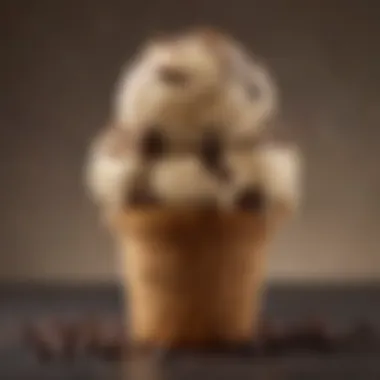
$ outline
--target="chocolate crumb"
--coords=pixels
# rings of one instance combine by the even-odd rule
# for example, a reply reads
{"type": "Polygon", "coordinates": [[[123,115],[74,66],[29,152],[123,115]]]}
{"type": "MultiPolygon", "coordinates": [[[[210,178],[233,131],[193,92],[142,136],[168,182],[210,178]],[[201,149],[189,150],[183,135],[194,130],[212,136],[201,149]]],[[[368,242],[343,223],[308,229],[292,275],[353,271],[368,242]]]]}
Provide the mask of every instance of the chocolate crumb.
{"type": "Polygon", "coordinates": [[[376,351],[380,351],[380,337],[378,333],[375,329],[370,323],[366,322],[359,322],[346,335],[342,337],[341,342],[341,348],[343,351],[366,352],[375,350],[376,351]]]}
{"type": "Polygon", "coordinates": [[[143,134],[140,139],[140,150],[139,148],[141,154],[144,159],[150,161],[155,160],[161,157],[165,154],[166,148],[167,148],[164,135],[160,130],[160,127],[152,126],[146,130],[143,134]]]}
{"type": "Polygon", "coordinates": [[[235,198],[235,204],[238,209],[246,211],[255,212],[260,212],[264,210],[266,205],[266,198],[261,190],[257,187],[253,187],[251,188],[247,188],[240,191],[235,198]]]}
{"type": "Polygon", "coordinates": [[[325,324],[320,320],[316,319],[312,319],[301,325],[291,332],[289,338],[290,342],[290,346],[295,349],[300,349],[310,351],[316,351],[322,353],[328,353],[333,349],[334,345],[334,339],[330,335],[325,324]]]}
{"type": "Polygon", "coordinates": [[[329,334],[326,324],[317,319],[309,320],[294,327],[284,328],[270,321],[263,321],[260,327],[258,336],[255,341],[229,346],[217,344],[201,348],[197,347],[164,347],[156,346],[150,347],[128,346],[123,327],[119,322],[90,318],[77,323],[64,323],[55,321],[36,324],[28,324],[24,330],[24,338],[26,343],[33,351],[40,361],[46,363],[55,359],[75,359],[81,352],[108,361],[120,360],[126,355],[131,358],[135,355],[155,357],[159,360],[166,360],[184,354],[207,356],[214,355],[222,355],[254,358],[262,355],[270,357],[289,354],[295,351],[303,350],[319,354],[324,354],[334,352],[370,352],[379,349],[379,338],[371,325],[366,323],[359,324],[346,335],[341,342],[338,337],[329,334]],[[79,345],[80,341],[87,344],[79,345]]]}
{"type": "Polygon", "coordinates": [[[34,351],[38,360],[42,362],[48,362],[53,360],[62,356],[63,350],[63,341],[61,336],[59,332],[51,321],[47,321],[47,322],[39,324],[29,324],[25,326],[24,333],[24,339],[27,345],[31,347],[34,351]]]}

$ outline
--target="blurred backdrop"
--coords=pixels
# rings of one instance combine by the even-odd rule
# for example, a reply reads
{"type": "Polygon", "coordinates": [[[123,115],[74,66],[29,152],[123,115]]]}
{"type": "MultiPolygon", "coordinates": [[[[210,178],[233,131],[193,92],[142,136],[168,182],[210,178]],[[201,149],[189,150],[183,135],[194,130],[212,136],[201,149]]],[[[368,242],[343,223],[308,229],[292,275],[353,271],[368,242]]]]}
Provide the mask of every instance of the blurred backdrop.
{"type": "Polygon", "coordinates": [[[115,280],[116,267],[111,240],[100,225],[94,206],[87,200],[82,183],[83,159],[90,139],[108,118],[111,94],[121,66],[133,53],[141,41],[155,31],[197,24],[218,26],[234,34],[265,60],[277,79],[282,94],[282,110],[278,121],[282,128],[288,129],[304,151],[307,170],[304,204],[300,214],[273,244],[269,262],[271,279],[285,281],[363,281],[380,279],[380,126],[380,8],[377,1],[295,0],[188,0],[129,1],[125,0],[6,0],[0,4],[0,167],[1,179],[0,280],[21,281],[25,280],[71,282],[106,282],[115,280]]]}

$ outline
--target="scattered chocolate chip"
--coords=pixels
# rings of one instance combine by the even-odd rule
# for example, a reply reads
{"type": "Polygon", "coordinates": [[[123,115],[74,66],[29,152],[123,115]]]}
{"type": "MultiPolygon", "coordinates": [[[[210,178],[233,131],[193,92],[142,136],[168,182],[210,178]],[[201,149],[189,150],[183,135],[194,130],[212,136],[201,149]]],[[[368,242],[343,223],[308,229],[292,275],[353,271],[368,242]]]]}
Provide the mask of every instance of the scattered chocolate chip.
{"type": "Polygon", "coordinates": [[[99,340],[96,350],[95,355],[105,360],[119,360],[122,358],[125,351],[125,343],[123,339],[124,335],[125,334],[105,337],[99,340]]]}
{"type": "Polygon", "coordinates": [[[279,334],[279,328],[277,324],[270,320],[263,320],[259,325],[258,331],[259,339],[265,340],[274,338],[275,337],[279,334]]]}
{"type": "Polygon", "coordinates": [[[79,346],[78,346],[80,334],[80,326],[73,322],[71,323],[62,323],[60,326],[60,334],[62,341],[62,358],[68,360],[72,360],[77,356],[79,346]]]}
{"type": "Polygon", "coordinates": [[[179,68],[167,66],[166,66],[159,68],[158,74],[160,79],[165,83],[169,85],[178,86],[184,86],[189,83],[190,78],[188,73],[185,72],[179,68]]]}
{"type": "Polygon", "coordinates": [[[254,357],[260,354],[261,352],[261,348],[259,344],[252,341],[253,342],[248,342],[220,348],[221,349],[215,349],[215,351],[210,353],[214,353],[218,355],[223,355],[243,357],[254,357]]]}
{"type": "Polygon", "coordinates": [[[265,354],[270,355],[277,355],[284,352],[286,348],[288,337],[287,331],[282,328],[277,324],[269,320],[264,320],[260,325],[258,335],[258,340],[260,347],[261,351],[265,354]]]}
{"type": "Polygon", "coordinates": [[[379,338],[371,325],[362,323],[358,325],[344,337],[343,345],[335,345],[339,339],[330,335],[325,324],[317,319],[307,321],[293,328],[281,328],[277,325],[269,321],[264,321],[260,327],[258,338],[253,342],[231,345],[216,344],[202,348],[204,349],[187,347],[178,348],[168,347],[144,347],[128,346],[125,338],[123,326],[114,321],[101,321],[92,319],[76,323],[69,323],[63,324],[59,322],[34,325],[29,324],[25,327],[24,336],[27,345],[32,348],[39,360],[46,362],[59,358],[73,359],[79,355],[78,344],[85,335],[88,339],[86,347],[88,351],[86,353],[104,360],[120,360],[126,355],[132,358],[136,355],[165,361],[180,355],[222,355],[254,358],[263,354],[270,356],[285,355],[295,351],[303,350],[318,353],[329,353],[335,348],[334,352],[344,352],[348,350],[352,352],[371,352],[376,346],[376,353],[379,348],[379,338]]]}
{"type": "Polygon", "coordinates": [[[259,352],[259,347],[254,342],[251,341],[245,342],[233,344],[223,344],[219,343],[211,344],[200,347],[185,346],[183,347],[160,346],[142,347],[130,347],[128,353],[129,357],[152,357],[160,361],[169,361],[177,357],[185,356],[198,357],[196,356],[208,357],[212,356],[245,357],[255,357],[259,352]]]}
{"type": "Polygon", "coordinates": [[[104,321],[100,327],[98,333],[98,337],[96,350],[94,351],[95,355],[106,360],[121,360],[126,350],[126,344],[125,333],[123,328],[120,324],[115,321],[104,321]]]}
{"type": "Polygon", "coordinates": [[[379,351],[380,349],[380,337],[378,333],[370,323],[366,322],[360,322],[350,331],[344,336],[342,338],[340,342],[341,350],[346,351],[360,352],[379,351]]]}
{"type": "Polygon", "coordinates": [[[24,334],[24,339],[27,346],[31,348],[40,362],[47,362],[51,361],[54,357],[54,352],[52,352],[48,339],[43,335],[41,335],[41,332],[37,330],[35,326],[29,325],[25,327],[24,334]]]}
{"type": "Polygon", "coordinates": [[[368,322],[359,322],[356,326],[355,325],[351,334],[355,337],[359,339],[363,339],[366,340],[371,338],[375,336],[376,332],[373,326],[368,322]]]}
{"type": "Polygon", "coordinates": [[[177,348],[158,346],[151,347],[137,345],[128,346],[128,344],[125,348],[125,355],[130,359],[143,359],[148,358],[161,363],[169,362],[177,357],[182,354],[187,353],[184,350],[177,348]]]}
{"type": "Polygon", "coordinates": [[[143,158],[149,161],[154,160],[163,156],[167,147],[166,146],[164,135],[159,129],[159,127],[151,127],[145,131],[145,133],[141,136],[140,143],[140,152],[143,158]]]}
{"type": "Polygon", "coordinates": [[[83,320],[80,324],[77,331],[78,335],[77,340],[77,351],[92,354],[96,354],[98,346],[100,341],[101,321],[94,317],[90,317],[83,320]]]}
{"type": "Polygon", "coordinates": [[[263,211],[266,205],[266,199],[262,191],[256,187],[248,188],[243,190],[239,192],[235,198],[235,204],[237,208],[246,211],[254,212],[258,212],[263,211]]]}
{"type": "Polygon", "coordinates": [[[35,325],[31,324],[26,326],[24,332],[24,339],[27,345],[33,349],[36,355],[38,360],[42,362],[46,362],[51,361],[62,356],[63,348],[63,342],[62,338],[52,322],[48,321],[47,322],[35,325]]]}
{"type": "Polygon", "coordinates": [[[290,333],[289,339],[291,348],[304,350],[311,351],[316,351],[322,353],[326,353],[331,352],[334,346],[334,340],[329,333],[325,324],[321,321],[317,319],[313,319],[308,321],[304,324],[298,327],[290,333]]]}

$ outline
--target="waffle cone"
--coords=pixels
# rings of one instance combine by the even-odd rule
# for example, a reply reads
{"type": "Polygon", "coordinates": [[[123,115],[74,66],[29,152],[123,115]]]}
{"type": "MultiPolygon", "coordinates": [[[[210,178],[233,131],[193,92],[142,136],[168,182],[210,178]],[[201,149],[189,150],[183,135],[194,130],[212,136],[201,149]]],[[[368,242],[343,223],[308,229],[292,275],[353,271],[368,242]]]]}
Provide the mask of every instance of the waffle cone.
{"type": "Polygon", "coordinates": [[[260,308],[260,301],[263,278],[265,271],[265,249],[271,227],[265,215],[233,212],[185,210],[157,210],[126,211],[111,218],[110,225],[120,247],[121,262],[120,271],[126,295],[129,339],[135,343],[145,345],[184,346],[201,346],[209,344],[236,344],[252,339],[256,333],[260,308]]]}

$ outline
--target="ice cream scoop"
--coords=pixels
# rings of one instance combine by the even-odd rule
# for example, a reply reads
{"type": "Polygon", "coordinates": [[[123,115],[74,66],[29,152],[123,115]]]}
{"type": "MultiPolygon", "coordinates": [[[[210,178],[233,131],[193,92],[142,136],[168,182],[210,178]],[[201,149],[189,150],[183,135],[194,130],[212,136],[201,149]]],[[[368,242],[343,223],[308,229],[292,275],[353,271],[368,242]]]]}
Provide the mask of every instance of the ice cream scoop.
{"type": "Polygon", "coordinates": [[[230,36],[216,31],[197,30],[174,34],[145,44],[131,62],[122,69],[116,88],[114,104],[113,121],[127,129],[156,125],[175,143],[181,144],[184,140],[200,141],[204,132],[211,124],[225,141],[256,137],[267,127],[267,122],[275,112],[277,107],[277,92],[273,77],[265,65],[248,53],[248,49],[230,36]]]}

